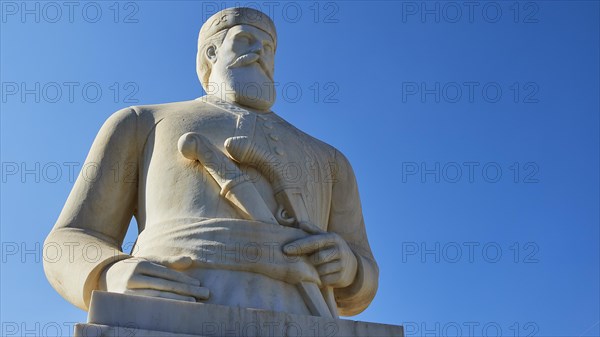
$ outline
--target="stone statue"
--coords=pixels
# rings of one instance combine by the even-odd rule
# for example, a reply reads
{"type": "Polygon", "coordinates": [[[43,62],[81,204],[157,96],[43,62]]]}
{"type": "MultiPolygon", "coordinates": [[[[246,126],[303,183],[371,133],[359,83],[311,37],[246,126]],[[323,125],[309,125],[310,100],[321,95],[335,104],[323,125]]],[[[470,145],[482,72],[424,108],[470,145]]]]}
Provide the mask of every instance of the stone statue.
{"type": "Polygon", "coordinates": [[[273,21],[261,12],[248,8],[229,8],[212,15],[200,30],[196,70],[207,95],[191,101],[125,108],[113,114],[100,129],[83,167],[96,167],[95,173],[84,172],[79,176],[57,221],[45,243],[64,248],[59,259],[44,262],[46,275],[53,287],[68,301],[87,311],[92,290],[261,309],[333,318],[358,314],[372,302],[378,283],[378,268],[368,244],[355,176],[347,159],[336,149],[300,131],[270,110],[275,100],[273,77],[277,37],[273,21]],[[121,246],[133,215],[137,220],[139,236],[130,254],[123,252],[121,246]]]}

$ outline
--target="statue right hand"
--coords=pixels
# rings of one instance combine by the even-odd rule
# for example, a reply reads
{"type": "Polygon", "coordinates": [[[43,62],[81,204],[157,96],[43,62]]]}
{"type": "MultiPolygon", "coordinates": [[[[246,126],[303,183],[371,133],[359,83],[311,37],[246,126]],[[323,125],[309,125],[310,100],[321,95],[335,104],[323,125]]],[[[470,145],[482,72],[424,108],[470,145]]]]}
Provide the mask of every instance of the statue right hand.
{"type": "Polygon", "coordinates": [[[182,257],[163,259],[153,259],[159,263],[151,262],[150,260],[136,257],[117,262],[105,269],[100,278],[100,290],[118,293],[164,298],[194,302],[198,300],[205,300],[209,298],[209,289],[200,286],[200,281],[174,269],[184,270],[191,266],[192,262],[191,258],[186,256],[182,257]]]}

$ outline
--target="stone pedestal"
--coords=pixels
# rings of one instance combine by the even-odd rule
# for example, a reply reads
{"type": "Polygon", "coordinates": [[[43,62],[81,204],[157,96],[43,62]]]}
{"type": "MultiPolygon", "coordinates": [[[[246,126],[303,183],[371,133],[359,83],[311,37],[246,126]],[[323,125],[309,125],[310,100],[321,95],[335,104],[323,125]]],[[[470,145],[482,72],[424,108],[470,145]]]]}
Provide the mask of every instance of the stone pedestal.
{"type": "Polygon", "coordinates": [[[328,336],[345,337],[403,337],[403,328],[399,326],[338,319],[328,319],[314,316],[294,315],[285,313],[208,304],[177,301],[165,299],[100,292],[93,292],[87,323],[75,325],[75,337],[160,337],[220,337],[224,336],[263,337],[278,337],[291,336],[314,337],[328,336]]]}

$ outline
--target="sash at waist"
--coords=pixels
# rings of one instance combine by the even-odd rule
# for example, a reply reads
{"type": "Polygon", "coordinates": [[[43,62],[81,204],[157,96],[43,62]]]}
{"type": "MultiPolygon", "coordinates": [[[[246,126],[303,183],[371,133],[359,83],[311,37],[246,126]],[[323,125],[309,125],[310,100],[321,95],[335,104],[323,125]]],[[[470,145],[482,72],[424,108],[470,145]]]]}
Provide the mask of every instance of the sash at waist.
{"type": "Polygon", "coordinates": [[[291,242],[310,235],[300,229],[254,221],[235,219],[183,219],[168,222],[149,224],[139,235],[132,255],[139,257],[153,257],[188,256],[192,258],[194,262],[193,268],[206,268],[231,270],[258,273],[287,283],[296,284],[302,281],[312,282],[320,286],[320,279],[316,270],[305,256],[288,256],[283,253],[283,246],[291,242]]]}

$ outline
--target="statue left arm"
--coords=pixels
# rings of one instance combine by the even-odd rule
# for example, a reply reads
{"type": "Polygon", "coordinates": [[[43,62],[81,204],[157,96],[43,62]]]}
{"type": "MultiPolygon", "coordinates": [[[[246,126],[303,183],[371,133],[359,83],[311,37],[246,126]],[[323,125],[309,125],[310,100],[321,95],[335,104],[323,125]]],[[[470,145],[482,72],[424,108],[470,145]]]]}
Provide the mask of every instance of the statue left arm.
{"type": "Polygon", "coordinates": [[[377,290],[379,270],[368,242],[355,175],[348,161],[340,152],[336,151],[336,164],[334,168],[332,197],[328,228],[328,232],[336,233],[346,242],[356,257],[357,263],[357,271],[354,280],[350,285],[343,288],[334,288],[335,298],[340,314],[344,316],[350,316],[358,314],[367,308],[373,299],[377,290]]]}
{"type": "Polygon", "coordinates": [[[284,252],[289,255],[307,255],[319,274],[322,284],[332,288],[339,314],[346,316],[356,315],[366,309],[374,297],[378,286],[378,267],[371,252],[366,233],[355,176],[350,165],[344,156],[336,151],[336,160],[331,168],[333,180],[330,211],[327,232],[323,232],[320,228],[314,228],[308,223],[304,224],[305,230],[312,235],[297,240],[284,246],[284,252]]]}

